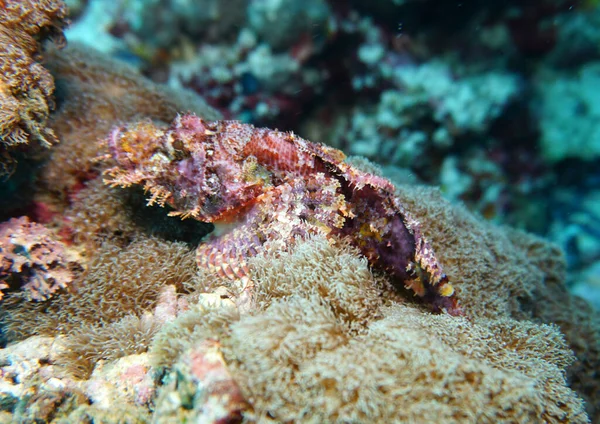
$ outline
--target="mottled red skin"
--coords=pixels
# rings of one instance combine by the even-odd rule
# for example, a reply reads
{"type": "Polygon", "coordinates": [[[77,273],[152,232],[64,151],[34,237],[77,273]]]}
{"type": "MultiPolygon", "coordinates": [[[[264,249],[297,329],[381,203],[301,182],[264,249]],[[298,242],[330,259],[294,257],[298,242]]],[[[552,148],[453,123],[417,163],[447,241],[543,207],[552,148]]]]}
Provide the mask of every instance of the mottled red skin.
{"type": "Polygon", "coordinates": [[[444,310],[453,315],[461,314],[456,297],[431,247],[422,234],[419,223],[406,211],[394,193],[396,188],[386,179],[360,170],[345,162],[343,153],[335,149],[299,138],[294,134],[259,128],[233,121],[205,121],[193,115],[185,115],[177,118],[168,129],[160,128],[147,121],[115,130],[108,140],[109,151],[119,165],[107,171],[112,185],[142,184],[152,195],[148,203],[170,204],[177,211],[173,214],[215,223],[236,222],[235,227],[228,232],[200,245],[197,254],[199,266],[232,279],[248,278],[246,259],[266,249],[283,249],[300,237],[316,234],[345,238],[359,248],[373,266],[384,270],[417,294],[436,310],[444,310]]]}

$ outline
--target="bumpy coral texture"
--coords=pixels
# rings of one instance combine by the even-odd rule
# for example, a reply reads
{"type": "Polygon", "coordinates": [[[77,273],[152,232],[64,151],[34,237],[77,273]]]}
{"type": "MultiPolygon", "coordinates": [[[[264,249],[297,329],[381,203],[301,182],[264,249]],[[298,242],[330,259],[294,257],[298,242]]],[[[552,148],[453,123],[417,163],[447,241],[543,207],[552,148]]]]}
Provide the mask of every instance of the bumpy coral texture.
{"type": "Polygon", "coordinates": [[[41,42],[50,36],[63,41],[62,29],[65,25],[67,12],[65,4],[58,0],[33,1],[29,0],[2,0],[0,4],[0,150],[5,163],[9,157],[7,151],[31,141],[37,141],[40,145],[48,147],[57,141],[53,131],[48,127],[47,122],[53,103],[52,97],[54,89],[54,83],[51,75],[40,63],[41,42]]]}
{"type": "MultiPolygon", "coordinates": [[[[580,401],[564,382],[565,367],[573,360],[567,348],[571,347],[578,357],[569,370],[569,379],[591,406],[598,405],[599,333],[598,314],[568,294],[564,286],[564,260],[559,250],[540,239],[511,230],[494,228],[442,200],[436,190],[402,187],[394,194],[417,220],[461,297],[461,306],[469,319],[429,314],[388,290],[383,277],[373,277],[361,252],[334,238],[317,237],[291,244],[277,254],[264,251],[247,259],[249,276],[255,284],[255,311],[242,317],[234,307],[195,307],[154,337],[155,363],[167,366],[183,362],[202,341],[218,339],[227,366],[254,409],[247,414],[264,420],[271,415],[277,420],[364,421],[498,422],[505,421],[586,422],[580,401]],[[567,337],[568,347],[555,326],[539,323],[557,323],[567,337]]],[[[80,290],[42,302],[24,302],[7,305],[14,297],[4,299],[5,323],[14,337],[35,333],[68,334],[72,371],[84,378],[99,359],[114,359],[121,355],[145,350],[158,327],[146,316],[158,307],[164,286],[193,289],[232,283],[225,275],[219,278],[204,271],[205,282],[194,276],[194,255],[185,245],[143,237],[132,243],[108,243],[93,252],[86,275],[72,284],[80,290]]],[[[105,166],[94,161],[99,149],[96,140],[118,121],[144,116],[168,122],[184,107],[160,89],[122,67],[102,63],[94,54],[78,51],[51,53],[50,66],[58,80],[59,109],[52,124],[62,142],[52,150],[56,154],[41,175],[44,186],[63,201],[80,242],[100,235],[114,241],[121,232],[132,238],[140,231],[123,212],[123,199],[97,179],[80,188],[105,166]]],[[[126,422],[150,421],[146,409],[104,411],[96,405],[85,405],[66,421],[109,420],[113,412],[126,422]]],[[[49,419],[60,406],[61,398],[49,405],[41,390],[27,400],[27,419],[49,419]]],[[[156,416],[176,416],[169,385],[156,403],[156,416]]],[[[250,176],[267,184],[272,176],[250,163],[250,176]]],[[[195,409],[193,396],[181,408],[183,417],[195,409]]],[[[363,227],[364,237],[373,238],[371,230],[363,227]]],[[[324,187],[336,186],[331,178],[324,187]]],[[[248,213],[236,209],[236,217],[248,213]]]]}
{"type": "Polygon", "coordinates": [[[528,248],[520,242],[516,242],[510,237],[512,233],[510,229],[496,227],[478,219],[461,206],[454,206],[443,198],[439,191],[424,187],[399,186],[396,194],[421,223],[424,232],[429,235],[433,246],[449,277],[460,291],[463,308],[468,316],[479,316],[493,318],[505,316],[513,316],[517,318],[531,318],[528,312],[529,304],[537,301],[537,292],[544,292],[548,283],[548,273],[564,273],[564,261],[561,250],[557,247],[539,239],[540,257],[555,257],[557,262],[542,266],[529,258],[528,248]],[[494,293],[488,297],[485,293],[494,293]]]}
{"type": "Polygon", "coordinates": [[[427,301],[436,310],[443,310],[456,315],[461,313],[454,292],[419,224],[404,207],[394,193],[395,188],[389,181],[379,176],[364,172],[346,163],[343,152],[304,140],[291,133],[262,129],[232,121],[207,121],[192,115],[179,116],[167,130],[147,121],[114,130],[107,142],[111,157],[119,165],[108,170],[109,184],[117,186],[142,185],[151,195],[148,204],[168,204],[177,210],[171,214],[216,223],[237,223],[233,229],[207,243],[200,245],[197,252],[198,265],[233,280],[248,278],[247,259],[262,251],[282,249],[299,237],[315,234],[324,234],[334,238],[346,238],[359,249],[372,265],[388,272],[399,282],[427,301]]]}
{"type": "MultiPolygon", "coordinates": [[[[367,263],[353,246],[332,246],[322,235],[298,243],[287,252],[263,253],[252,259],[256,284],[264,289],[256,294],[258,308],[251,314],[239,315],[234,309],[222,306],[193,308],[165,327],[156,337],[151,352],[157,364],[169,365],[181,355],[188,356],[202,340],[219,340],[228,368],[253,406],[245,415],[250,421],[268,416],[279,422],[537,422],[587,422],[582,402],[566,384],[564,372],[573,358],[557,327],[510,319],[467,318],[428,314],[414,306],[386,300],[381,296],[385,288],[371,276],[367,263]]],[[[165,386],[156,407],[157,415],[169,411],[168,392],[183,390],[165,386]]]]}
{"type": "MultiPolygon", "coordinates": [[[[47,300],[59,290],[64,289],[75,279],[77,272],[81,270],[77,255],[69,251],[64,244],[56,239],[47,228],[40,224],[30,222],[27,217],[12,219],[0,225],[0,288],[9,288],[9,286],[16,286],[21,289],[23,296],[27,299],[37,301],[47,300]]],[[[0,300],[3,295],[0,291],[0,300]]]]}
{"type": "Polygon", "coordinates": [[[542,322],[557,324],[565,335],[570,347],[575,352],[576,361],[568,370],[568,378],[572,387],[586,400],[586,409],[593,423],[600,421],[600,312],[585,300],[570,293],[564,283],[566,279],[566,264],[563,256],[558,248],[539,238],[513,230],[507,230],[507,235],[513,243],[522,247],[529,262],[539,269],[543,270],[544,284],[538,287],[534,292],[534,298],[529,300],[524,306],[527,312],[542,322]]]}
{"type": "Polygon", "coordinates": [[[127,195],[121,191],[107,188],[98,177],[90,181],[70,197],[71,203],[63,213],[64,226],[67,230],[74,243],[85,245],[88,251],[93,251],[100,247],[105,240],[115,241],[133,239],[140,228],[136,225],[127,205],[127,195]]]}

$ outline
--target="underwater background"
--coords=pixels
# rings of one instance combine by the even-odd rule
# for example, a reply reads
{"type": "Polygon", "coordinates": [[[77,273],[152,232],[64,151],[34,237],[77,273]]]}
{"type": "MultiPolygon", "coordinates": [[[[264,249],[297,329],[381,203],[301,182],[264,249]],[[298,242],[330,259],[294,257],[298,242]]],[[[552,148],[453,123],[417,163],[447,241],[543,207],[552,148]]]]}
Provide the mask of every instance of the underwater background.
{"type": "Polygon", "coordinates": [[[179,422],[204,419],[213,422],[355,422],[600,422],[600,2],[593,0],[369,0],[0,0],[0,178],[0,279],[1,341],[0,422],[179,422]],[[293,134],[344,151],[351,167],[387,178],[400,188],[396,198],[418,219],[464,303],[464,317],[429,314],[400,296],[347,245],[331,246],[318,236],[275,254],[273,248],[249,262],[257,288],[257,308],[247,312],[238,287],[197,267],[195,248],[215,227],[210,223],[166,217],[178,210],[141,175],[153,162],[134,155],[137,142],[165,137],[161,124],[180,132],[177,116],[189,111],[207,120],[232,120],[293,134]],[[120,182],[106,185],[112,159],[122,171],[120,182]],[[339,358],[355,358],[374,367],[358,372],[339,358]],[[118,150],[113,144],[117,125],[127,137],[118,150]],[[145,191],[157,195],[157,205],[145,206],[145,191]],[[218,403],[226,415],[207,410],[211,402],[218,403]],[[403,375],[391,364],[399,360],[408,371],[403,375]]]}

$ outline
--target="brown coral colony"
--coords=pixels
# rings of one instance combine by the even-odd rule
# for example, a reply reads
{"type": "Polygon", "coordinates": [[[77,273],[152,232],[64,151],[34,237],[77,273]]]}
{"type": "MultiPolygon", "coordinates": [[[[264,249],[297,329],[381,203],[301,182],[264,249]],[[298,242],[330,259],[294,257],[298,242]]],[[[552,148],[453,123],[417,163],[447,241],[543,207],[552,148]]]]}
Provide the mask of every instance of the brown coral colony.
{"type": "Polygon", "coordinates": [[[118,165],[106,171],[109,185],[117,186],[142,185],[151,195],[149,203],[168,204],[176,210],[170,214],[218,224],[228,224],[230,229],[199,246],[197,252],[198,266],[231,279],[249,279],[246,259],[266,249],[284,249],[300,238],[315,234],[325,234],[331,241],[343,239],[360,249],[372,266],[385,271],[428,303],[435,310],[460,316],[461,312],[454,292],[419,224],[408,212],[394,193],[395,187],[386,179],[360,170],[344,162],[345,156],[341,151],[302,139],[294,134],[259,128],[233,121],[206,121],[193,115],[178,116],[169,128],[161,128],[147,121],[115,129],[107,141],[110,154],[118,165]]]}
{"type": "Polygon", "coordinates": [[[12,152],[34,141],[44,147],[49,147],[57,142],[57,138],[46,122],[54,105],[52,97],[54,90],[54,81],[49,72],[39,63],[43,40],[53,38],[59,46],[65,43],[62,28],[67,24],[67,9],[64,3],[56,0],[47,0],[36,2],[27,2],[11,0],[0,0],[0,44],[2,48],[0,55],[0,102],[3,106],[0,110],[0,169],[0,173],[9,173],[12,152]]]}

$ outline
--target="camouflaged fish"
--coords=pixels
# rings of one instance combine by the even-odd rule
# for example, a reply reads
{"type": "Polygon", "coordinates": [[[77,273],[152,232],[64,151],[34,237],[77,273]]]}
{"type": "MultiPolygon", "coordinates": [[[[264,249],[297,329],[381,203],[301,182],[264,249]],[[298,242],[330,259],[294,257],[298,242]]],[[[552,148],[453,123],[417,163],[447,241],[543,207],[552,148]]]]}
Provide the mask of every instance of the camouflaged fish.
{"type": "Polygon", "coordinates": [[[345,157],[341,151],[305,140],[292,133],[260,128],[234,121],[206,121],[194,115],[177,116],[169,128],[161,128],[149,120],[115,129],[107,140],[109,152],[118,165],[106,171],[108,183],[114,186],[142,185],[150,195],[149,204],[169,205],[176,210],[170,214],[217,224],[229,224],[229,230],[201,244],[197,250],[197,266],[233,280],[250,278],[246,260],[264,250],[287,249],[297,238],[317,234],[345,238],[362,252],[372,267],[384,270],[395,280],[414,292],[435,310],[457,315],[461,314],[454,290],[438,261],[431,246],[423,235],[419,224],[409,213],[394,194],[395,188],[387,179],[360,170],[343,161],[345,157]]]}

